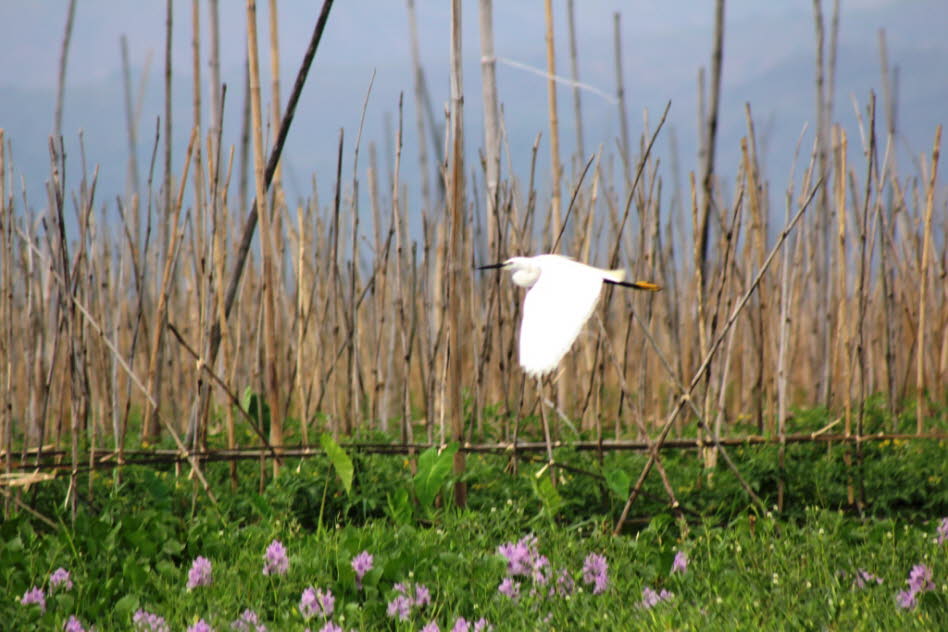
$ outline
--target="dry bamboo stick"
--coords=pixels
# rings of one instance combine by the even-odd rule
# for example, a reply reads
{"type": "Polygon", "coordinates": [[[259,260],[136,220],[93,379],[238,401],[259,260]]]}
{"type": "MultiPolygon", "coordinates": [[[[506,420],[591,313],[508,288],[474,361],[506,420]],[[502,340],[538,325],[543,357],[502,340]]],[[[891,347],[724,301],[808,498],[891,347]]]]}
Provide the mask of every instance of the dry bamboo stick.
{"type": "Polygon", "coordinates": [[[925,369],[925,340],[927,313],[928,280],[930,273],[930,265],[932,234],[932,219],[941,141],[942,126],[938,125],[936,129],[929,167],[930,171],[928,181],[925,186],[925,194],[926,198],[923,225],[923,242],[920,267],[921,275],[919,288],[918,328],[917,332],[918,340],[916,347],[917,351],[916,374],[916,432],[920,435],[924,430],[924,419],[926,412],[925,398],[926,392],[925,369]]]}

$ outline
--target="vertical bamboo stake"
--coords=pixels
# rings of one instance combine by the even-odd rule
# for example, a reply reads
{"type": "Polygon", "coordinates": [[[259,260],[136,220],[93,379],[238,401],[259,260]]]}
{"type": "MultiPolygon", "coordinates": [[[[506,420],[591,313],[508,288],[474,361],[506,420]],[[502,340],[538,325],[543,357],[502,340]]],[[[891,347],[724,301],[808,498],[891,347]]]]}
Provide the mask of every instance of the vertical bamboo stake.
{"type": "Polygon", "coordinates": [[[571,78],[573,82],[573,99],[576,135],[576,151],[579,167],[586,156],[585,151],[582,119],[581,100],[581,94],[579,86],[580,79],[578,65],[578,59],[575,26],[575,13],[574,0],[567,0],[567,19],[569,43],[571,78]]]}
{"type": "Polygon", "coordinates": [[[57,97],[54,116],[53,139],[59,139],[61,135],[63,106],[65,86],[65,80],[69,46],[71,40],[71,36],[74,20],[76,0],[70,0],[67,12],[67,16],[60,54],[58,69],[57,97]]]}
{"type": "Polygon", "coordinates": [[[552,0],[545,0],[545,21],[546,27],[545,34],[548,80],[548,108],[550,131],[551,172],[552,177],[551,216],[551,239],[555,239],[561,230],[561,170],[556,88],[555,75],[556,75],[552,0]]]}
{"type": "MultiPolygon", "coordinates": [[[[819,194],[813,222],[815,256],[811,258],[814,272],[813,285],[821,290],[815,293],[815,314],[820,315],[813,319],[814,332],[818,339],[815,360],[814,373],[817,377],[818,401],[825,406],[829,404],[831,390],[830,381],[831,348],[830,337],[832,315],[829,298],[832,290],[828,236],[830,228],[829,219],[828,187],[823,187],[819,194]]],[[[824,43],[825,39],[822,0],[813,0],[816,47],[815,91],[817,124],[815,141],[819,164],[819,173],[826,178],[828,170],[826,141],[828,114],[825,93],[825,80],[824,43]]]]}
{"type": "MultiPolygon", "coordinates": [[[[275,337],[276,319],[274,260],[274,225],[265,185],[262,128],[263,117],[260,96],[260,83],[256,20],[256,5],[254,0],[246,0],[247,15],[248,63],[252,114],[255,190],[260,226],[260,236],[263,272],[263,308],[264,380],[267,401],[271,412],[270,443],[279,453],[283,444],[283,427],[278,389],[276,335],[275,337]]],[[[275,476],[279,471],[279,462],[274,459],[273,468],[275,476]]]]}
{"type": "MultiPolygon", "coordinates": [[[[892,226],[893,200],[893,187],[890,186],[885,207],[880,209],[879,235],[880,239],[880,255],[879,276],[881,283],[883,306],[885,373],[887,407],[891,418],[891,427],[893,432],[897,432],[897,405],[894,330],[894,317],[895,289],[889,260],[890,252],[889,243],[894,235],[892,226]]],[[[887,133],[887,148],[892,147],[896,137],[896,118],[895,114],[896,102],[890,77],[887,51],[884,29],[879,29],[879,44],[884,103],[886,111],[887,133]]],[[[885,186],[885,175],[879,183],[880,189],[885,186]]],[[[879,193],[881,205],[881,189],[879,193]]]]}
{"type": "Polygon", "coordinates": [[[422,210],[433,208],[430,196],[429,171],[425,124],[425,100],[424,96],[426,92],[424,74],[420,60],[417,23],[415,16],[414,0],[407,0],[408,19],[410,32],[410,46],[413,69],[416,123],[417,129],[417,141],[419,168],[421,187],[421,197],[423,204],[422,210]]]}
{"type": "MultiPolygon", "coordinates": [[[[845,130],[837,128],[838,140],[835,147],[837,154],[834,161],[836,172],[834,182],[835,202],[837,218],[838,249],[837,258],[837,277],[838,307],[836,337],[837,354],[841,355],[839,379],[841,383],[844,412],[844,433],[846,437],[851,436],[852,428],[852,337],[849,325],[847,304],[849,300],[846,236],[847,215],[846,208],[847,164],[847,151],[848,145],[845,130]]],[[[847,447],[843,456],[847,471],[847,500],[852,506],[855,496],[851,475],[852,455],[851,450],[847,447]]]]}
{"type": "MultiPolygon", "coordinates": [[[[5,358],[2,368],[5,374],[3,407],[0,413],[0,436],[4,453],[4,472],[9,476],[12,470],[12,454],[13,400],[15,396],[13,383],[14,367],[14,359],[18,356],[13,352],[14,328],[13,306],[14,290],[12,278],[12,231],[13,215],[12,196],[10,205],[7,204],[6,183],[5,137],[4,130],[0,127],[0,264],[3,274],[0,286],[3,302],[2,307],[5,321],[3,350],[5,358]]],[[[3,517],[8,516],[10,497],[5,496],[3,517]]],[[[28,433],[24,431],[24,445],[28,440],[28,433]]]]}
{"type": "Polygon", "coordinates": [[[931,253],[932,229],[932,221],[942,129],[942,125],[937,125],[931,156],[929,180],[926,186],[926,201],[923,228],[923,236],[922,255],[920,267],[921,273],[919,297],[919,309],[916,375],[916,432],[920,435],[924,432],[925,401],[925,338],[928,283],[931,253]]]}
{"type": "Polygon", "coordinates": [[[622,64],[621,27],[621,13],[615,12],[613,16],[614,20],[614,62],[616,73],[618,115],[620,124],[620,145],[623,168],[624,180],[626,187],[631,186],[631,172],[630,141],[629,136],[622,64]]]}
{"type": "Polygon", "coordinates": [[[698,291],[705,292],[708,283],[709,243],[711,201],[713,190],[715,151],[718,122],[718,114],[720,98],[721,73],[723,54],[724,0],[715,0],[715,21],[711,59],[711,78],[709,111],[705,120],[701,122],[702,128],[707,127],[703,141],[702,167],[701,171],[703,196],[699,223],[700,231],[696,243],[696,249],[701,276],[701,286],[698,291]]]}
{"type": "MultiPolygon", "coordinates": [[[[450,318],[449,330],[450,344],[447,349],[450,362],[448,398],[450,402],[451,436],[454,441],[464,442],[464,428],[462,392],[463,348],[461,297],[462,270],[467,270],[460,259],[465,200],[464,189],[463,99],[462,62],[461,0],[452,0],[451,8],[450,89],[451,94],[450,115],[452,147],[450,157],[450,222],[451,230],[449,254],[446,263],[448,267],[450,318]]],[[[454,455],[454,474],[459,477],[464,473],[466,465],[465,451],[459,449],[454,455]]],[[[461,508],[467,504],[467,487],[462,480],[455,485],[455,501],[461,508]]]]}

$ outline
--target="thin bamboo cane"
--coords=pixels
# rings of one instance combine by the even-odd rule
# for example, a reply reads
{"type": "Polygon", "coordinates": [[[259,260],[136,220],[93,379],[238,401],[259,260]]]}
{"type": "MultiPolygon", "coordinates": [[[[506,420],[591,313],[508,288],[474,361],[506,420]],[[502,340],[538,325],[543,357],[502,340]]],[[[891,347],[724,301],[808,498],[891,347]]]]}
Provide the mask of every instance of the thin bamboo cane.
{"type": "Polygon", "coordinates": [[[932,219],[941,141],[942,125],[937,125],[929,166],[929,179],[925,186],[925,192],[926,198],[923,225],[923,242],[921,260],[921,275],[919,293],[918,324],[918,337],[916,363],[916,431],[920,436],[924,431],[924,423],[926,412],[925,343],[927,308],[928,280],[931,266],[930,261],[932,244],[932,219]]]}

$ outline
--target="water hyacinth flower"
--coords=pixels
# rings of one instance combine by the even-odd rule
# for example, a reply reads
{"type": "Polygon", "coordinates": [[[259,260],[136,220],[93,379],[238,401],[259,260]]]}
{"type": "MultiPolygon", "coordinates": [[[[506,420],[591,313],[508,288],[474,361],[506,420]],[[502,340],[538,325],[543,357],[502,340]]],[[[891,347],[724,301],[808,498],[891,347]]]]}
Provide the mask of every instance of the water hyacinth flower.
{"type": "Polygon", "coordinates": [[[867,584],[875,583],[881,585],[884,581],[879,577],[861,568],[856,571],[851,587],[860,589],[864,588],[867,584]]]}
{"type": "Polygon", "coordinates": [[[644,587],[642,593],[642,597],[641,606],[646,609],[649,609],[661,602],[670,600],[675,595],[664,588],[659,592],[658,592],[649,587],[644,587]]]}
{"type": "Polygon", "coordinates": [[[267,548],[264,557],[264,562],[263,575],[269,575],[273,574],[284,575],[288,572],[289,561],[285,547],[279,540],[274,539],[267,548]]]}
{"type": "Polygon", "coordinates": [[[464,617],[459,617],[455,622],[451,632],[469,632],[470,628],[470,624],[464,617]]]}
{"type": "Polygon", "coordinates": [[[344,632],[343,628],[330,621],[320,628],[319,632],[344,632]]]}
{"type": "Polygon", "coordinates": [[[206,558],[202,556],[198,556],[194,561],[188,575],[187,588],[189,590],[199,586],[209,586],[212,582],[212,566],[210,561],[206,558]]]}
{"type": "Polygon", "coordinates": [[[70,615],[69,619],[64,623],[63,630],[66,632],[86,632],[84,628],[79,619],[77,619],[74,615],[70,615]]]}
{"type": "Polygon", "coordinates": [[[133,627],[136,632],[171,632],[164,618],[139,608],[133,616],[133,627]]]}
{"type": "Polygon", "coordinates": [[[392,618],[397,618],[402,621],[407,621],[410,614],[410,609],[412,604],[411,599],[403,594],[397,596],[391,601],[387,603],[387,615],[392,618]]]}
{"type": "Polygon", "coordinates": [[[904,609],[911,609],[915,607],[916,603],[916,593],[910,590],[902,590],[897,593],[897,602],[899,606],[904,609]]]}
{"type": "Polygon", "coordinates": [[[70,577],[70,572],[60,566],[54,571],[50,577],[50,590],[57,589],[61,587],[65,590],[71,590],[73,587],[73,583],[70,577]]]}
{"type": "Polygon", "coordinates": [[[520,598],[520,586],[517,581],[510,577],[506,577],[501,583],[498,589],[500,593],[515,601],[520,598]]]}
{"type": "Polygon", "coordinates": [[[908,590],[899,591],[897,594],[897,602],[900,607],[904,609],[910,609],[914,608],[917,602],[917,597],[919,593],[936,589],[932,577],[932,572],[930,568],[923,564],[916,564],[911,570],[907,582],[909,586],[908,590]]]}
{"type": "Polygon", "coordinates": [[[948,517],[944,517],[941,521],[937,529],[936,540],[936,544],[940,546],[941,545],[948,541],[948,517]]]}
{"type": "Polygon", "coordinates": [[[356,580],[357,588],[361,590],[362,586],[362,579],[366,573],[373,568],[373,556],[366,551],[363,551],[351,560],[351,565],[356,575],[356,580]]]}
{"type": "Polygon", "coordinates": [[[303,591],[300,602],[299,609],[305,620],[317,615],[327,619],[333,614],[335,598],[329,588],[325,591],[309,587],[303,591]]]}
{"type": "Polygon", "coordinates": [[[440,628],[435,621],[431,621],[422,628],[420,632],[440,632],[440,628]]]}
{"type": "Polygon", "coordinates": [[[429,589],[424,584],[417,584],[415,588],[414,605],[421,607],[428,605],[431,601],[431,597],[429,589]]]}
{"type": "Polygon", "coordinates": [[[515,543],[506,543],[498,547],[498,553],[506,558],[508,562],[508,574],[513,575],[529,575],[536,576],[542,568],[548,565],[548,559],[544,556],[540,555],[538,551],[538,538],[534,535],[528,534],[515,543]]]}
{"type": "Polygon", "coordinates": [[[213,632],[213,628],[206,622],[202,618],[195,623],[187,628],[187,632],[213,632]]]}
{"type": "Polygon", "coordinates": [[[266,626],[258,620],[260,619],[254,610],[246,609],[237,620],[233,621],[231,625],[232,629],[238,632],[267,632],[266,626]]]}
{"type": "Polygon", "coordinates": [[[20,601],[21,605],[26,605],[35,604],[39,606],[41,613],[45,613],[46,609],[45,593],[41,588],[34,586],[24,594],[20,601]]]}
{"type": "MultiPolygon", "coordinates": [[[[575,588],[575,582],[573,578],[566,569],[562,569],[556,579],[555,586],[555,593],[562,597],[566,597],[572,594],[575,588]]],[[[553,594],[554,588],[551,587],[551,595],[553,594]]]]}
{"type": "Polygon", "coordinates": [[[591,553],[584,559],[583,574],[583,581],[587,584],[594,584],[593,594],[600,594],[604,592],[608,586],[608,564],[605,557],[602,555],[591,553]]]}
{"type": "Polygon", "coordinates": [[[688,565],[688,559],[686,554],[682,551],[677,551],[672,564],[670,573],[685,573],[688,565]]]}
{"type": "Polygon", "coordinates": [[[935,586],[932,580],[932,572],[930,568],[923,564],[918,564],[912,567],[909,577],[908,582],[910,590],[916,593],[934,590],[935,586]]]}
{"type": "Polygon", "coordinates": [[[482,617],[475,622],[474,627],[474,632],[488,632],[493,630],[493,626],[490,625],[487,620],[482,617]]]}

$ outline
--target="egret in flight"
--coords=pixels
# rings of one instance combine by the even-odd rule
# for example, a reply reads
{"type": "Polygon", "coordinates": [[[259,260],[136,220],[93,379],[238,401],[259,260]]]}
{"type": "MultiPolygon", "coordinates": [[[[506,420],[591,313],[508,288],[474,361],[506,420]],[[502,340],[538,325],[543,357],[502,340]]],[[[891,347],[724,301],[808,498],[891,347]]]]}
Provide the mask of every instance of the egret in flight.
{"type": "Polygon", "coordinates": [[[641,290],[656,291],[662,288],[657,284],[640,281],[626,282],[624,269],[609,270],[593,267],[564,256],[552,254],[544,254],[530,257],[513,257],[501,263],[480,266],[479,269],[504,269],[512,272],[512,281],[517,285],[528,289],[524,302],[519,341],[519,362],[529,376],[540,378],[553,371],[571,347],[594,310],[604,283],[641,290]]]}
{"type": "Polygon", "coordinates": [[[501,269],[511,271],[514,284],[528,289],[524,302],[519,338],[519,361],[526,374],[536,378],[551,481],[555,487],[556,481],[551,435],[543,403],[543,378],[554,370],[571,347],[595,308],[604,282],[640,290],[658,291],[661,286],[646,282],[626,282],[624,269],[609,270],[593,267],[561,255],[545,254],[531,257],[513,257],[501,263],[480,266],[480,269],[501,269]]]}

